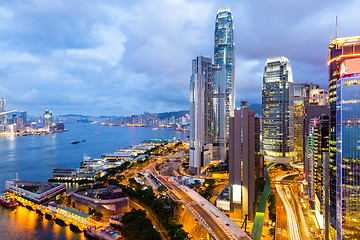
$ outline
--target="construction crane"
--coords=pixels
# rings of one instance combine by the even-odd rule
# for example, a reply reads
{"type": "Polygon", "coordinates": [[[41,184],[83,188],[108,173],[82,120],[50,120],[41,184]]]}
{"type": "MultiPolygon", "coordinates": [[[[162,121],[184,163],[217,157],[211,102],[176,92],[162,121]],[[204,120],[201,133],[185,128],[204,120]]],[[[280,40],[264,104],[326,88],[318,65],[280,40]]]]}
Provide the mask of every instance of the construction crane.
{"type": "Polygon", "coordinates": [[[13,111],[1,112],[0,111],[0,115],[6,114],[14,112],[17,112],[19,110],[11,110],[13,111]]]}

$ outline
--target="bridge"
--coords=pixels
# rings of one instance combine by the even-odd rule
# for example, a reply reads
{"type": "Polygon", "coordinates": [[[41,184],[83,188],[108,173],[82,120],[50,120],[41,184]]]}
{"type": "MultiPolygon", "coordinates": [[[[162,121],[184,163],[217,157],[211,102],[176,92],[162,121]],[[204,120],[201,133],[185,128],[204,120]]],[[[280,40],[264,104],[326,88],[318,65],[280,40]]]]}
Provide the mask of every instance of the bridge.
{"type": "Polygon", "coordinates": [[[179,184],[168,177],[160,175],[155,168],[158,163],[153,163],[150,167],[150,171],[151,175],[171,192],[199,221],[209,232],[214,239],[219,240],[250,240],[251,238],[227,216],[201,196],[191,189],[185,186],[179,184]]]}

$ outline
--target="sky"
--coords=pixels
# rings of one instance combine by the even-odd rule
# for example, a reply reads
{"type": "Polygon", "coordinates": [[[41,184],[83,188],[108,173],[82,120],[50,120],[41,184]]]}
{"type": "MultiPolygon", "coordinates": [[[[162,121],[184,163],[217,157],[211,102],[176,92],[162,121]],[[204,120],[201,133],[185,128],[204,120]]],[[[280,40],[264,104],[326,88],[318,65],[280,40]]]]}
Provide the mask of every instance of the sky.
{"type": "Polygon", "coordinates": [[[335,19],[338,15],[338,37],[360,35],[360,1],[354,0],[335,1],[331,0],[248,0],[244,1],[216,0],[106,0],[102,1],[86,0],[14,0],[0,2],[0,98],[7,99],[7,110],[27,110],[29,115],[39,115],[47,108],[51,109],[54,115],[67,114],[82,114],[94,116],[107,115],[125,116],[132,113],[177,111],[189,109],[189,86],[192,59],[200,55],[213,58],[215,16],[219,8],[230,7],[233,15],[235,31],[235,78],[236,106],[240,105],[240,99],[247,99],[249,104],[261,103],[261,89],[264,66],[267,58],[285,56],[290,60],[295,83],[316,83],[326,90],[328,77],[327,70],[329,36],[335,37],[335,19]]]}

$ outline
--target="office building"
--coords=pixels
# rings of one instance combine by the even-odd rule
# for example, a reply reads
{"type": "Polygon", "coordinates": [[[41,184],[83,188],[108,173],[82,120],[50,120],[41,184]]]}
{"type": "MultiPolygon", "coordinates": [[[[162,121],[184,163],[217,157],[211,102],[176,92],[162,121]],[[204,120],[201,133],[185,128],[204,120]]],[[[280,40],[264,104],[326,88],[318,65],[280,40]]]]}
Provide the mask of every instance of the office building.
{"type": "Polygon", "coordinates": [[[360,172],[359,164],[360,150],[358,146],[360,139],[358,120],[360,116],[359,110],[360,94],[360,36],[336,38],[331,41],[329,47],[329,89],[330,123],[329,156],[330,201],[329,202],[329,227],[328,237],[331,239],[360,239],[360,203],[360,182],[359,178],[360,172]]]}
{"type": "Polygon", "coordinates": [[[6,99],[0,99],[0,124],[1,124],[5,125],[6,123],[6,113],[5,115],[6,107],[6,99]]]}
{"type": "Polygon", "coordinates": [[[247,108],[246,104],[243,102],[241,109],[234,110],[234,117],[230,117],[229,148],[229,182],[230,194],[231,210],[234,214],[234,218],[244,218],[247,213],[249,220],[253,221],[255,214],[256,188],[255,184],[260,176],[260,173],[255,169],[260,167],[260,159],[259,151],[260,143],[259,134],[260,126],[255,126],[260,124],[259,118],[255,117],[255,112],[247,108]]]}
{"type": "Polygon", "coordinates": [[[284,57],[276,57],[278,58],[267,59],[267,60],[263,77],[262,94],[262,150],[264,155],[265,161],[275,161],[278,163],[288,164],[294,160],[294,112],[293,108],[294,103],[293,80],[291,66],[289,60],[284,57]]]}
{"type": "Polygon", "coordinates": [[[192,73],[190,81],[190,138],[189,161],[189,166],[191,171],[195,174],[200,174],[201,169],[202,165],[202,159],[203,149],[205,141],[205,132],[207,132],[211,129],[205,129],[205,84],[205,78],[211,78],[211,65],[212,67],[211,59],[200,56],[193,60],[192,65],[192,73]]]}
{"type": "Polygon", "coordinates": [[[47,109],[46,109],[45,113],[43,115],[44,127],[47,126],[51,126],[52,124],[52,112],[47,109]]]}
{"type": "Polygon", "coordinates": [[[21,115],[23,124],[27,124],[28,123],[27,118],[27,111],[21,111],[21,115]]]}
{"type": "Polygon", "coordinates": [[[294,141],[295,161],[303,161],[304,159],[305,140],[304,135],[305,129],[305,125],[306,109],[309,104],[309,99],[310,93],[312,89],[318,89],[320,85],[314,84],[301,83],[299,84],[294,84],[294,141]]]}
{"type": "Polygon", "coordinates": [[[229,130],[229,117],[233,116],[235,105],[235,86],[234,82],[235,64],[234,28],[232,14],[229,8],[219,9],[216,18],[215,26],[214,57],[214,90],[213,95],[214,101],[215,127],[214,125],[215,133],[215,142],[219,150],[217,157],[221,160],[225,160],[225,146],[223,143],[228,138],[229,130]],[[224,102],[226,106],[223,106],[224,102]]]}

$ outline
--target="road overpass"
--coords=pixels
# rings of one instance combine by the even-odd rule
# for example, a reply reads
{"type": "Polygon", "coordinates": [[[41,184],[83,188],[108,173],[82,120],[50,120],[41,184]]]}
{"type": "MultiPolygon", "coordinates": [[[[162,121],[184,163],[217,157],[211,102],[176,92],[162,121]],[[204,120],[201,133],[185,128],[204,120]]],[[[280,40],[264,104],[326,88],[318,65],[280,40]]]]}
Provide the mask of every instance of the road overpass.
{"type": "Polygon", "coordinates": [[[151,175],[155,178],[179,199],[182,203],[203,225],[215,239],[220,240],[236,240],[234,239],[243,240],[250,240],[251,238],[227,216],[201,196],[191,189],[185,186],[179,184],[168,177],[160,175],[155,168],[157,163],[153,163],[150,167],[150,171],[151,175]]]}

